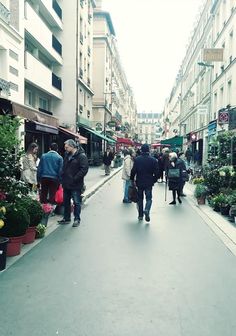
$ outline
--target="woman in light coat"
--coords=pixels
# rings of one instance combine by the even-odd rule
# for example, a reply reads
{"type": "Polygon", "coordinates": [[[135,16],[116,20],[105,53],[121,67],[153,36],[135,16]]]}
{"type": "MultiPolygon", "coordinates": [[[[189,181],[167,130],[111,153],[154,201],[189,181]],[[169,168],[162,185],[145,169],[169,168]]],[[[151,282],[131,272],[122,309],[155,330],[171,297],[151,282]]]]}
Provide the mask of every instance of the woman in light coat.
{"type": "Polygon", "coordinates": [[[131,203],[130,199],[129,201],[128,193],[129,187],[131,184],[130,176],[133,165],[133,159],[132,154],[133,156],[133,151],[131,150],[125,150],[124,153],[124,160],[122,174],[122,178],[124,181],[124,194],[123,203],[131,203]]]}
{"type": "Polygon", "coordinates": [[[35,186],[37,183],[37,171],[36,162],[37,158],[38,146],[36,143],[31,143],[28,148],[27,151],[22,160],[22,180],[28,184],[30,189],[31,192],[34,184],[35,186]]]}

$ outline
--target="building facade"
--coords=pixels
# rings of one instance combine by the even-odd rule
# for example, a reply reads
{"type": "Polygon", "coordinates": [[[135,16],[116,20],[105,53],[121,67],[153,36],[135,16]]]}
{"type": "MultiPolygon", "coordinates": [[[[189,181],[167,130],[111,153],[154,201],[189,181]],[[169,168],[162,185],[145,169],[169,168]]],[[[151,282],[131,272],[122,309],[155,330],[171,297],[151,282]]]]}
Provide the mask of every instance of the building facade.
{"type": "Polygon", "coordinates": [[[138,128],[138,138],[139,142],[149,144],[149,145],[157,143],[160,141],[162,132],[161,123],[161,115],[160,113],[156,113],[150,112],[148,113],[144,112],[142,113],[138,113],[137,117],[138,121],[137,130],[138,128]]]}

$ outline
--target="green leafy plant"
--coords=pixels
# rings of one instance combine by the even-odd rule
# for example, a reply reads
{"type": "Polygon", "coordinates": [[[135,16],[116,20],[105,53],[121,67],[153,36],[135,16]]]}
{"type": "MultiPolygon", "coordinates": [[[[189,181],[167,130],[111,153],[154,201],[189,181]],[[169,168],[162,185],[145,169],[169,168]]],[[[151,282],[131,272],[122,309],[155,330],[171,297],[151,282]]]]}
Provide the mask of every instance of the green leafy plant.
{"type": "Polygon", "coordinates": [[[42,224],[38,224],[36,227],[36,238],[40,238],[44,237],[46,230],[46,226],[45,226],[42,224]]]}
{"type": "Polygon", "coordinates": [[[192,180],[192,181],[194,185],[199,184],[205,183],[204,182],[204,178],[202,177],[197,177],[192,180]]]}
{"type": "Polygon", "coordinates": [[[40,205],[39,201],[35,200],[28,196],[26,196],[20,200],[19,203],[25,208],[29,215],[30,219],[29,227],[30,226],[37,226],[40,222],[42,218],[44,213],[41,204],[40,205]]]}
{"type": "Polygon", "coordinates": [[[1,236],[10,237],[15,237],[24,235],[29,225],[30,219],[26,209],[23,208],[21,204],[17,203],[13,204],[9,204],[6,208],[5,220],[5,224],[1,230],[0,228],[0,234],[1,236]]]}
{"type": "Polygon", "coordinates": [[[208,190],[206,186],[207,185],[201,184],[197,184],[195,188],[194,194],[195,198],[203,198],[207,196],[208,190]]]}

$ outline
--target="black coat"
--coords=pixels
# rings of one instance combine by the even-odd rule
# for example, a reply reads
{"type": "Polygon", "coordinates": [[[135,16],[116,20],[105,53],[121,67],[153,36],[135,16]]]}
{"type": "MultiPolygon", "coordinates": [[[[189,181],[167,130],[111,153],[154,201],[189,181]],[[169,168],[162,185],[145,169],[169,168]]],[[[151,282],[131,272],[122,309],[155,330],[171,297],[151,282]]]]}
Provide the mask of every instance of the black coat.
{"type": "Polygon", "coordinates": [[[144,188],[152,187],[159,177],[159,173],[158,164],[157,160],[149,155],[149,153],[142,153],[141,155],[135,158],[133,167],[131,171],[131,175],[130,180],[134,181],[136,175],[136,181],[137,187],[144,188]]]}
{"type": "Polygon", "coordinates": [[[62,184],[63,188],[73,190],[81,190],[84,184],[84,176],[87,174],[88,170],[88,161],[87,157],[82,148],[79,148],[74,155],[70,156],[67,153],[64,159],[62,173],[62,184]]]}
{"type": "Polygon", "coordinates": [[[107,155],[107,152],[105,152],[103,157],[103,161],[104,165],[110,166],[112,161],[114,157],[113,153],[111,152],[110,151],[107,155]]]}
{"type": "Polygon", "coordinates": [[[175,165],[173,166],[170,161],[168,166],[167,175],[168,176],[169,170],[173,169],[177,169],[176,168],[180,170],[180,176],[177,178],[170,178],[168,177],[168,182],[169,190],[180,190],[184,183],[183,175],[183,171],[186,171],[186,167],[184,161],[180,159],[175,159],[177,160],[173,161],[175,165]]]}

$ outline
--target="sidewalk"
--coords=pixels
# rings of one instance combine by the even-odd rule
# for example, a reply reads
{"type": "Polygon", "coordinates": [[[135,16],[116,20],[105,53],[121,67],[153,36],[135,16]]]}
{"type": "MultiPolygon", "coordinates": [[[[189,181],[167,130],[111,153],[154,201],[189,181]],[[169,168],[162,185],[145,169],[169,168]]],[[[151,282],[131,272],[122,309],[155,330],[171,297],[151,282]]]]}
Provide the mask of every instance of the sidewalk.
{"type": "Polygon", "coordinates": [[[230,250],[236,257],[236,228],[235,224],[229,221],[227,217],[220,214],[216,212],[207,204],[203,205],[198,205],[196,200],[194,194],[195,185],[188,183],[187,182],[184,190],[187,196],[186,198],[191,205],[205,221],[212,230],[223,242],[230,250]]]}
{"type": "MultiPolygon", "coordinates": [[[[102,164],[101,166],[97,167],[89,167],[89,171],[85,178],[86,190],[84,194],[83,203],[88,199],[99,189],[115,175],[122,169],[122,167],[116,168],[111,168],[111,173],[109,176],[105,176],[105,172],[102,164]]],[[[40,239],[36,239],[34,243],[30,244],[22,245],[22,247],[20,255],[13,257],[7,257],[6,269],[4,271],[12,265],[19,259],[25,255],[28,252],[42,241],[49,235],[59,227],[57,221],[62,217],[57,215],[49,218],[46,232],[44,238],[40,239]]]]}

